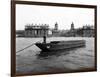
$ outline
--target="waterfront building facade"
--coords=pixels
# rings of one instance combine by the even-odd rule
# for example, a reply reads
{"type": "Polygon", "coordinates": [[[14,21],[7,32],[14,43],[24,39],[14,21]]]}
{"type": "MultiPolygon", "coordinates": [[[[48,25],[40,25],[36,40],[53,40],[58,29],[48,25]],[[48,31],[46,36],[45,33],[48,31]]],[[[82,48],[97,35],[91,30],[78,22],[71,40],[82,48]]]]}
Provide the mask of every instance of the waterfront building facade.
{"type": "Polygon", "coordinates": [[[49,25],[45,24],[39,25],[34,24],[36,25],[26,25],[25,28],[25,37],[41,37],[45,35],[48,36],[49,25]]]}
{"type": "Polygon", "coordinates": [[[16,32],[16,36],[21,37],[43,37],[44,35],[48,37],[53,36],[55,37],[56,36],[60,37],[58,36],[71,37],[94,37],[95,36],[94,27],[91,25],[86,25],[80,28],[77,28],[77,30],[74,26],[74,24],[72,21],[70,30],[65,30],[67,31],[61,30],[59,30],[58,27],[58,23],[56,22],[53,29],[50,29],[48,24],[40,24],[42,25],[38,24],[40,25],[34,24],[36,25],[31,24],[30,26],[30,24],[25,26],[25,29],[23,30],[17,30],[16,32]]]}

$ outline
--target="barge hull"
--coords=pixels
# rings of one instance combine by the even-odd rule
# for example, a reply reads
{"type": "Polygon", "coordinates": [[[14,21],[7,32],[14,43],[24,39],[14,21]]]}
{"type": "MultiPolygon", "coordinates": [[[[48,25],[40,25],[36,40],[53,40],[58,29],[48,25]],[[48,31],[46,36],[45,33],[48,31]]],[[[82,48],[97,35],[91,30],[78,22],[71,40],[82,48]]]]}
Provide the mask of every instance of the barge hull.
{"type": "Polygon", "coordinates": [[[52,51],[58,51],[70,49],[81,47],[85,47],[85,41],[83,40],[78,40],[74,41],[56,41],[49,43],[36,43],[36,47],[37,46],[43,51],[47,51],[45,52],[52,51]]]}

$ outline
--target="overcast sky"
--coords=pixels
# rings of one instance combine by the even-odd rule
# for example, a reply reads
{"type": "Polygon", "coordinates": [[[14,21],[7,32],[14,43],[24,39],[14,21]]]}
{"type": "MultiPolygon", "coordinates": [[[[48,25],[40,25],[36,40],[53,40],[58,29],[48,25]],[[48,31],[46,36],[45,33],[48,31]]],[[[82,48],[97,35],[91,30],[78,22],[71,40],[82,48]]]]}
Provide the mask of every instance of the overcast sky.
{"type": "Polygon", "coordinates": [[[16,29],[19,30],[23,30],[26,24],[49,24],[50,29],[51,28],[54,28],[54,25],[57,21],[58,25],[58,28],[61,29],[70,29],[70,26],[72,22],[74,23],[75,27],[75,28],[82,27],[82,26],[87,24],[94,25],[94,9],[84,8],[78,8],[64,7],[48,6],[32,5],[28,5],[16,4],[16,29]]]}

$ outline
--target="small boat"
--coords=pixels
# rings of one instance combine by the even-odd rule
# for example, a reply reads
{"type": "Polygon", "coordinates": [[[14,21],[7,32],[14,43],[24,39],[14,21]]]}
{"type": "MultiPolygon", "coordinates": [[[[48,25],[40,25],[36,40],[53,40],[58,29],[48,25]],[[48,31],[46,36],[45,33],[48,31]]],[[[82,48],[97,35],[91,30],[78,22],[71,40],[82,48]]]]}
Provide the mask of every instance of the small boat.
{"type": "Polygon", "coordinates": [[[43,51],[47,52],[50,51],[48,52],[55,51],[59,51],[69,49],[81,47],[84,47],[86,42],[84,41],[86,40],[76,40],[62,41],[51,41],[50,43],[46,43],[46,36],[43,37],[44,39],[43,43],[36,43],[35,45],[38,47],[43,51]]]}

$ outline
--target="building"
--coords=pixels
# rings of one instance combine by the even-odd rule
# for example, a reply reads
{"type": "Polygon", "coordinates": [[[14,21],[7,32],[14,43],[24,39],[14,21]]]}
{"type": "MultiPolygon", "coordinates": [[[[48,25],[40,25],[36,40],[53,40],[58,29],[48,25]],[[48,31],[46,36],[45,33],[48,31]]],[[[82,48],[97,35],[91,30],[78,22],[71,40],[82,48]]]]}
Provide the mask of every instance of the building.
{"type": "Polygon", "coordinates": [[[67,38],[68,37],[75,37],[76,33],[75,35],[76,31],[74,27],[74,23],[72,21],[71,26],[70,30],[66,33],[67,38]]]}
{"type": "Polygon", "coordinates": [[[85,25],[87,26],[83,26],[83,37],[94,37],[95,36],[94,27],[89,25],[85,25]]]}
{"type": "Polygon", "coordinates": [[[74,30],[74,23],[72,21],[71,28],[70,30],[74,30]]]}
{"type": "Polygon", "coordinates": [[[25,37],[41,37],[45,35],[48,36],[48,34],[49,26],[46,24],[39,25],[35,24],[36,25],[26,25],[25,28],[25,37]]]}
{"type": "Polygon", "coordinates": [[[58,29],[58,23],[56,22],[54,26],[55,26],[53,30],[52,28],[52,36],[60,36],[60,31],[58,29]]]}
{"type": "Polygon", "coordinates": [[[19,37],[43,37],[44,35],[48,36],[49,25],[47,24],[43,24],[39,25],[35,24],[36,25],[30,24],[32,25],[28,24],[30,25],[26,25],[24,30],[17,30],[16,32],[16,36],[19,37]]]}
{"type": "Polygon", "coordinates": [[[75,29],[74,27],[74,23],[72,21],[71,28],[67,33],[66,31],[66,36],[69,37],[94,37],[95,36],[94,27],[90,25],[83,26],[82,28],[75,29]]]}

